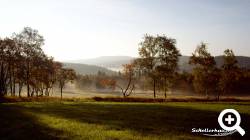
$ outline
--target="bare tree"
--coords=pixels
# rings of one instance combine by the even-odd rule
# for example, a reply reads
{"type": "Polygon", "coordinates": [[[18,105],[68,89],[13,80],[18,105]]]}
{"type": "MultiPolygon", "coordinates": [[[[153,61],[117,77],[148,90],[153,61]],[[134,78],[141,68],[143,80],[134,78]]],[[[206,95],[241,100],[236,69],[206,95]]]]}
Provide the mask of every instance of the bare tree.
{"type": "Polygon", "coordinates": [[[133,91],[135,87],[134,83],[133,85],[132,83],[134,75],[134,64],[132,63],[130,64],[124,64],[123,67],[123,72],[122,74],[124,78],[127,83],[126,83],[125,87],[122,86],[117,84],[116,86],[120,88],[124,98],[130,96],[133,91]]]}

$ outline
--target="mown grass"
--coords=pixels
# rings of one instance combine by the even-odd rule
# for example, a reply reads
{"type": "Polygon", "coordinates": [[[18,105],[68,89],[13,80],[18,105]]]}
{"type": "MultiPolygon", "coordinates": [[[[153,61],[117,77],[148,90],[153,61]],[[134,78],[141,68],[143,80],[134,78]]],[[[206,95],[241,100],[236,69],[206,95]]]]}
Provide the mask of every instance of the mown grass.
{"type": "Polygon", "coordinates": [[[246,135],[243,137],[236,133],[228,137],[220,137],[223,139],[249,139],[250,121],[250,102],[221,102],[217,103],[213,102],[180,102],[158,103],[130,103],[108,102],[95,102],[91,101],[79,102],[58,102],[28,102],[6,103],[0,104],[0,139],[42,139],[61,139],[106,140],[125,140],[134,139],[139,140],[164,139],[215,139],[215,137],[210,137],[202,136],[201,134],[191,133],[191,128],[220,128],[217,122],[217,118],[221,110],[228,108],[233,108],[237,110],[241,113],[242,121],[241,126],[246,130],[246,135]]]}

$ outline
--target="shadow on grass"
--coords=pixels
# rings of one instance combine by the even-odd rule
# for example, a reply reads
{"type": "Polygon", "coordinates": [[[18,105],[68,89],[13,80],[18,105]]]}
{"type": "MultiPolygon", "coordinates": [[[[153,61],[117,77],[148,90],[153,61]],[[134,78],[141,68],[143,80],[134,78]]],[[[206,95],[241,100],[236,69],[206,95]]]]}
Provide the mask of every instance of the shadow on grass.
{"type": "Polygon", "coordinates": [[[30,140],[34,139],[37,140],[48,140],[67,139],[65,138],[58,137],[58,134],[62,134],[64,132],[57,130],[53,129],[46,126],[37,122],[35,117],[33,116],[28,115],[24,113],[24,109],[16,106],[11,106],[3,104],[0,104],[0,139],[3,140],[30,140]]]}
{"type": "MultiPolygon", "coordinates": [[[[208,111],[191,109],[192,108],[183,108],[179,107],[167,106],[159,104],[128,104],[106,103],[76,103],[70,104],[50,103],[45,105],[47,106],[34,105],[23,108],[36,113],[41,113],[57,117],[61,117],[66,119],[70,119],[85,123],[96,124],[104,125],[107,129],[114,130],[130,130],[141,134],[145,136],[149,135],[162,136],[173,136],[184,135],[194,137],[203,135],[191,132],[192,128],[215,128],[220,129],[220,128],[217,122],[217,118],[219,114],[219,112],[208,111]]],[[[241,137],[238,133],[234,133],[233,136],[227,137],[220,137],[226,139],[230,139],[249,138],[250,122],[250,116],[246,114],[241,114],[242,120],[241,126],[245,129],[246,133],[245,137],[241,137]]],[[[31,119],[28,117],[27,121],[31,119]]]]}

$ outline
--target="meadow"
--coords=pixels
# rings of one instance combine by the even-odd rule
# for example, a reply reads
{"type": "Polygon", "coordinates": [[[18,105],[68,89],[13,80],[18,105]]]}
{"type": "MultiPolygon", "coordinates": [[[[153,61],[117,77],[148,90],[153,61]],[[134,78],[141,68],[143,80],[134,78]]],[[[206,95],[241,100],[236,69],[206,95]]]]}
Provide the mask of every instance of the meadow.
{"type": "Polygon", "coordinates": [[[149,140],[182,139],[215,139],[219,137],[211,137],[204,136],[200,133],[191,133],[191,128],[220,128],[217,122],[217,118],[221,110],[228,108],[233,108],[239,111],[242,119],[241,127],[246,130],[246,135],[242,138],[238,133],[225,137],[220,137],[222,139],[249,139],[250,121],[250,102],[175,102],[153,103],[116,102],[99,102],[91,100],[83,100],[79,101],[54,101],[32,102],[25,102],[3,103],[0,104],[0,139],[42,139],[56,139],[75,140],[79,139],[88,140],[128,140],[132,139],[139,140],[149,140]]]}

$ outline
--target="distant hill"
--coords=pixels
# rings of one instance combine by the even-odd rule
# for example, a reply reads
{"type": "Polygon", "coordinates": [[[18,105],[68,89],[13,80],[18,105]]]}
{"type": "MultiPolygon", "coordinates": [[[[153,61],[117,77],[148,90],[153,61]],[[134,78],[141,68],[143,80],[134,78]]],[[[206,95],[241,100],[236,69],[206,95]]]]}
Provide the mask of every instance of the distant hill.
{"type": "MultiPolygon", "coordinates": [[[[100,67],[104,67],[111,70],[117,71],[122,69],[122,65],[125,64],[129,63],[135,58],[127,56],[103,56],[99,57],[91,59],[86,59],[69,61],[67,62],[76,63],[87,64],[92,65],[96,65],[100,67]]],[[[188,72],[192,70],[193,66],[189,65],[188,63],[190,56],[181,56],[179,59],[179,70],[182,71],[186,71],[188,72]]],[[[242,56],[237,56],[238,63],[240,67],[244,67],[250,69],[250,57],[242,56]]],[[[216,56],[215,59],[216,62],[218,67],[222,66],[223,62],[223,57],[221,56],[216,56]]]]}
{"type": "MultiPolygon", "coordinates": [[[[192,70],[193,66],[189,65],[188,62],[190,57],[188,56],[181,56],[179,60],[179,70],[181,71],[185,71],[190,72],[192,70]]],[[[242,56],[236,56],[238,63],[239,67],[250,69],[250,57],[242,56]]],[[[216,56],[215,58],[216,64],[219,68],[220,67],[223,65],[223,56],[216,56]]]]}
{"type": "Polygon", "coordinates": [[[81,74],[84,75],[89,74],[93,75],[98,73],[98,71],[104,72],[108,75],[113,75],[117,73],[113,71],[103,67],[91,65],[84,64],[70,63],[63,63],[64,67],[67,68],[71,68],[75,70],[77,74],[81,74]]]}
{"type": "MultiPolygon", "coordinates": [[[[250,57],[242,56],[238,56],[236,57],[238,62],[238,63],[240,67],[244,67],[248,69],[250,69],[250,57]]],[[[223,62],[223,57],[221,56],[217,56],[215,59],[218,66],[222,66],[223,62]]]]}
{"type": "Polygon", "coordinates": [[[109,69],[114,70],[116,71],[121,69],[122,65],[122,64],[126,64],[132,62],[130,61],[134,59],[135,58],[128,56],[103,56],[99,57],[91,59],[84,59],[76,60],[66,61],[70,63],[75,63],[86,64],[99,66],[104,67],[109,69]]]}

